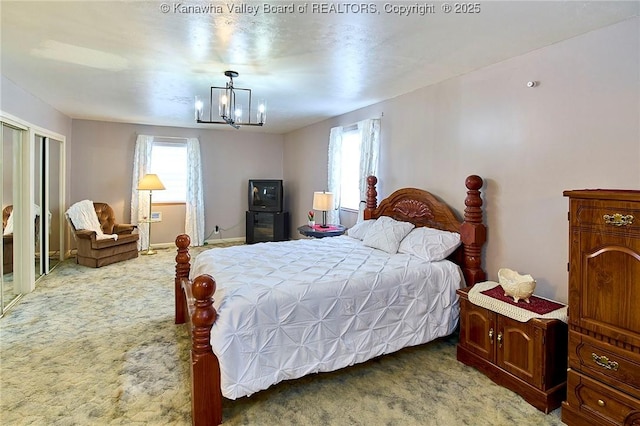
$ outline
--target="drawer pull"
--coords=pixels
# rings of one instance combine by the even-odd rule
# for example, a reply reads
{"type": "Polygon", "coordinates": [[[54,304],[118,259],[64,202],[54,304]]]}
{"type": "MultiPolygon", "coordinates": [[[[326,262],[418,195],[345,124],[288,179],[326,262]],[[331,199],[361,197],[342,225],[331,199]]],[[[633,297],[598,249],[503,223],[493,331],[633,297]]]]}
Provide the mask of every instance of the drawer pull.
{"type": "Polygon", "coordinates": [[[601,407],[605,407],[606,404],[605,403],[603,400],[599,399],[597,402],[597,404],[601,407]]]}
{"type": "Polygon", "coordinates": [[[596,364],[609,370],[617,371],[619,367],[619,366],[618,362],[612,361],[609,360],[608,357],[604,356],[600,356],[595,353],[592,353],[592,356],[593,360],[596,364]]]}
{"type": "Polygon", "coordinates": [[[497,338],[497,340],[499,348],[503,347],[502,346],[502,342],[503,338],[502,332],[499,332],[497,338]]]}
{"type": "Polygon", "coordinates": [[[492,327],[489,331],[488,336],[490,340],[490,343],[493,344],[494,331],[492,327]]]}
{"type": "Polygon", "coordinates": [[[625,226],[633,224],[634,216],[632,215],[623,215],[619,213],[616,213],[612,215],[604,215],[603,218],[606,224],[608,224],[620,227],[621,226],[625,226]]]}

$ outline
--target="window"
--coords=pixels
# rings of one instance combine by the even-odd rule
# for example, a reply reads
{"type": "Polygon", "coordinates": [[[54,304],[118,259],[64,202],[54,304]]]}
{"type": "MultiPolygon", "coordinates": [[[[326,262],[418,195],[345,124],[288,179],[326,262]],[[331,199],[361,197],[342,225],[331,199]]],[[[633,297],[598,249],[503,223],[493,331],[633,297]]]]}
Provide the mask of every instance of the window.
{"type": "Polygon", "coordinates": [[[153,192],[153,203],[186,203],[187,177],[187,147],[185,143],[179,143],[157,142],[153,141],[151,155],[150,172],[158,175],[166,190],[153,192]]]}
{"type": "Polygon", "coordinates": [[[352,129],[344,131],[342,136],[341,155],[342,160],[341,165],[340,200],[340,208],[345,209],[358,210],[360,202],[360,190],[359,186],[361,142],[360,133],[356,127],[352,129]]]}
{"type": "MultiPolygon", "coordinates": [[[[331,129],[329,136],[328,163],[328,190],[334,194],[339,204],[338,208],[357,211],[359,219],[363,217],[364,203],[359,202],[366,196],[366,177],[370,175],[377,175],[380,140],[380,119],[367,119],[347,127],[338,126],[331,129]]],[[[340,224],[339,210],[328,211],[328,221],[333,224],[340,224]]]]}

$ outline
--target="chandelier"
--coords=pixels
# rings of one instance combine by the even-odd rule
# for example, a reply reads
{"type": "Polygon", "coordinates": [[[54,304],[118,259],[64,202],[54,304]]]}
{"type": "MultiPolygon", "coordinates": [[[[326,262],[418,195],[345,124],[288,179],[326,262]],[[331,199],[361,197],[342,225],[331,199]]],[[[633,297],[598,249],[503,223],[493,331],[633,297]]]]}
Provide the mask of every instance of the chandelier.
{"type": "Polygon", "coordinates": [[[225,87],[212,86],[210,89],[210,96],[208,120],[204,119],[203,110],[204,104],[196,95],[195,104],[195,118],[197,123],[214,124],[227,124],[237,129],[241,126],[263,126],[266,119],[266,105],[264,101],[259,102],[256,112],[256,121],[252,122],[251,118],[252,110],[252,96],[251,89],[239,88],[234,86],[233,78],[238,77],[238,72],[229,70],[224,73],[229,79],[225,87]],[[215,109],[217,102],[218,118],[214,120],[213,113],[215,109]]]}

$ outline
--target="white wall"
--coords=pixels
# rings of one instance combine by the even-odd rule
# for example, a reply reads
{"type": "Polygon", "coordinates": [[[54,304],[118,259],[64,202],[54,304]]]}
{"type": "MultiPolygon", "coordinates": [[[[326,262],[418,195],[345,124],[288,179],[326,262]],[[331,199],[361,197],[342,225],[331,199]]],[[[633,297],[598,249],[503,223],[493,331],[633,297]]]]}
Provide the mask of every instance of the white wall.
{"type": "MultiPolygon", "coordinates": [[[[83,120],[73,120],[72,154],[67,168],[70,179],[70,203],[86,199],[109,203],[114,209],[118,221],[122,223],[130,221],[130,204],[135,143],[138,134],[158,136],[189,137],[199,137],[202,158],[205,213],[205,236],[212,232],[216,224],[225,230],[211,238],[232,238],[245,236],[245,212],[247,208],[248,178],[267,178],[282,179],[283,161],[283,135],[225,130],[194,129],[83,120]]],[[[158,206],[154,205],[154,210],[163,213],[163,221],[153,225],[152,244],[172,243],[177,235],[184,232],[184,205],[170,206],[158,206]]]]}
{"type": "Polygon", "coordinates": [[[22,120],[45,129],[65,136],[69,139],[71,132],[71,118],[70,118],[33,95],[15,84],[4,76],[0,76],[1,82],[0,110],[10,114],[22,120]]]}
{"type": "Polygon", "coordinates": [[[289,194],[296,201],[291,207],[293,225],[304,223],[313,190],[326,186],[327,172],[326,153],[330,128],[382,115],[382,145],[379,196],[384,196],[401,187],[414,186],[428,189],[448,202],[461,214],[464,209],[464,178],[477,173],[485,179],[484,194],[488,240],[484,265],[490,279],[496,280],[499,267],[507,267],[531,274],[538,280],[537,294],[562,301],[567,301],[567,201],[562,195],[563,190],[598,187],[640,189],[640,18],[635,18],[503,62],[285,135],[285,179],[293,189],[289,194]],[[536,88],[526,88],[529,80],[540,81],[536,88]]]}

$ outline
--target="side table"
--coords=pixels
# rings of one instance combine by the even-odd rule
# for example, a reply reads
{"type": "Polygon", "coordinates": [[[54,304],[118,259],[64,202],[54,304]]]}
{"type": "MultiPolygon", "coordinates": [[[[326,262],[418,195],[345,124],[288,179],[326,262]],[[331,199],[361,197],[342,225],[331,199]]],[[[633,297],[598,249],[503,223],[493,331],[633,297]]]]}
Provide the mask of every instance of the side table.
{"type": "Polygon", "coordinates": [[[341,225],[327,225],[327,228],[324,228],[320,225],[314,225],[313,227],[306,225],[304,225],[297,228],[300,234],[310,237],[318,238],[331,237],[343,235],[346,231],[345,227],[341,225]]]}
{"type": "Polygon", "coordinates": [[[520,322],[492,310],[470,303],[468,295],[471,287],[457,290],[460,300],[460,333],[457,354],[458,361],[478,369],[496,383],[518,393],[529,403],[546,414],[559,406],[566,396],[567,360],[567,324],[557,319],[532,318],[526,322],[520,322]]]}
{"type": "Polygon", "coordinates": [[[162,221],[160,218],[141,218],[138,220],[138,224],[148,224],[148,240],[147,249],[141,252],[142,255],[153,255],[157,253],[155,250],[151,249],[151,225],[154,223],[158,223],[162,221]]]}

